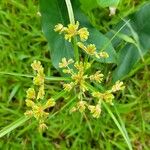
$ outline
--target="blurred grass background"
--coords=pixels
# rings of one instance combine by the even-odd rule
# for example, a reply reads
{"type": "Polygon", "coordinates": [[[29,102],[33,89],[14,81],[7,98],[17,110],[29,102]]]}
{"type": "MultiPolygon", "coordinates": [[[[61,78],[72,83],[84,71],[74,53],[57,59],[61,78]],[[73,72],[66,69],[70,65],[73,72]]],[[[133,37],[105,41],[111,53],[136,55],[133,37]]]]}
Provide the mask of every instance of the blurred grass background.
{"type": "MultiPolygon", "coordinates": [[[[26,108],[24,103],[26,90],[32,83],[31,78],[20,77],[19,75],[11,75],[12,72],[27,74],[32,74],[32,70],[30,66],[31,62],[35,59],[40,60],[46,69],[46,76],[56,74],[51,64],[47,43],[41,29],[40,17],[38,14],[39,9],[37,0],[19,1],[21,0],[1,0],[0,4],[0,73],[0,130],[4,127],[22,116],[26,108]],[[10,73],[10,76],[3,73],[10,73]]],[[[27,122],[15,130],[0,139],[0,149],[5,150],[11,150],[21,149],[25,150],[34,149],[67,149],[80,150],[78,149],[87,150],[126,150],[127,147],[118,129],[107,113],[103,108],[103,113],[100,119],[96,120],[92,119],[89,115],[86,119],[77,112],[70,116],[69,109],[58,110],[66,103],[60,101],[56,109],[60,112],[48,120],[49,128],[42,136],[37,130],[36,121],[31,121],[27,122]]],[[[117,95],[115,105],[122,119],[125,123],[128,132],[132,142],[133,148],[136,150],[150,150],[150,75],[150,71],[146,72],[143,66],[135,75],[130,78],[126,79],[126,88],[124,92],[117,95]]],[[[55,86],[55,84],[48,83],[46,88],[49,89],[48,93],[54,95],[56,89],[61,90],[60,88],[55,86]]],[[[146,58],[148,58],[147,54],[146,58]]]]}

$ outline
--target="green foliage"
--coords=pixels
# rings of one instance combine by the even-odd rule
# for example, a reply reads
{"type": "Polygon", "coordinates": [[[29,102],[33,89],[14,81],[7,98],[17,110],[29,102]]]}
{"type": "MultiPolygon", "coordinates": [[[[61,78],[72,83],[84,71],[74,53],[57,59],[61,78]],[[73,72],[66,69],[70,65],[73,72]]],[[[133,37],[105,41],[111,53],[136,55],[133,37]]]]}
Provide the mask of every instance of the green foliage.
{"type": "MultiPolygon", "coordinates": [[[[133,40],[128,41],[121,37],[120,38],[126,42],[125,46],[119,50],[118,55],[118,65],[114,73],[114,80],[117,80],[122,78],[128,74],[132,69],[137,62],[141,59],[143,60],[141,61],[146,61],[143,59],[143,55],[147,53],[150,48],[150,43],[149,39],[150,35],[150,21],[149,17],[150,11],[150,4],[146,4],[136,13],[128,17],[130,18],[127,19],[131,20],[121,32],[126,35],[131,36],[133,40]]],[[[114,40],[119,41],[118,37],[114,40]]],[[[119,28],[115,29],[117,31],[118,29],[119,28]]],[[[123,21],[122,25],[124,23],[123,21]]],[[[120,42],[122,42],[121,40],[120,42]]]]}
{"type": "MultiPolygon", "coordinates": [[[[129,135],[133,149],[140,149],[149,150],[150,132],[149,123],[150,117],[149,108],[150,78],[149,64],[150,66],[149,52],[144,56],[149,48],[149,37],[150,33],[149,26],[149,14],[149,5],[144,6],[144,8],[134,15],[130,16],[131,20],[120,34],[118,29],[123,26],[125,22],[121,23],[118,28],[113,28],[112,32],[115,37],[111,42],[113,41],[113,46],[109,43],[112,36],[105,37],[105,35],[100,33],[91,26],[84,16],[82,17],[81,13],[75,14],[76,18],[80,16],[81,25],[90,27],[91,37],[92,38],[90,42],[94,42],[99,48],[99,50],[107,48],[112,52],[113,58],[107,62],[116,62],[117,58],[119,58],[118,65],[121,65],[121,61],[126,60],[130,63],[123,67],[126,71],[133,64],[130,76],[126,81],[126,88],[124,92],[116,94],[115,107],[109,108],[103,104],[104,110],[101,116],[98,120],[95,120],[89,116],[84,116],[79,113],[69,114],[68,111],[72,106],[73,99],[72,99],[65,93],[65,97],[69,98],[64,100],[62,88],[57,84],[60,82],[68,81],[70,78],[60,77],[50,77],[53,75],[59,75],[58,71],[53,68],[47,48],[47,43],[40,29],[40,18],[37,14],[38,10],[38,5],[36,0],[31,0],[25,1],[15,0],[9,1],[1,0],[0,5],[0,18],[1,22],[0,27],[0,62],[0,116],[1,120],[0,125],[0,149],[55,149],[81,149],[85,150],[98,149],[104,149],[109,150],[117,149],[124,150],[128,148],[122,136],[123,135],[129,145],[128,135],[129,135]],[[46,89],[48,89],[48,95],[53,95],[58,101],[57,107],[51,110],[52,112],[47,122],[49,126],[48,130],[42,134],[38,133],[37,128],[37,122],[26,120],[29,119],[22,116],[25,111],[25,91],[30,86],[32,77],[30,65],[34,59],[40,60],[44,66],[46,76],[46,89]],[[141,56],[144,58],[144,64],[141,60],[136,66],[134,62],[137,62],[141,56]],[[137,44],[139,45],[143,54],[139,56],[139,50],[137,50],[137,44]],[[56,91],[62,91],[59,96],[58,96],[56,91]],[[98,37],[96,41],[93,40],[94,36],[98,37]],[[115,48],[118,54],[117,57],[113,47],[115,48]],[[130,52],[126,53],[129,47],[130,52]],[[119,127],[121,132],[117,131],[119,127]],[[134,32],[130,31],[134,28],[134,32]],[[128,133],[127,136],[126,129],[128,133]]],[[[106,75],[108,71],[113,71],[113,65],[109,64],[101,65],[98,60],[93,63],[92,72],[96,70],[103,70],[106,75]]],[[[65,8],[64,15],[65,13],[64,21],[65,25],[68,24],[68,16],[64,2],[58,0],[57,3],[63,3],[60,10],[65,8]]],[[[53,34],[57,35],[59,39],[64,40],[61,36],[52,32],[52,26],[50,30],[53,34]]],[[[111,84],[110,77],[107,75],[107,84],[111,84]]],[[[51,23],[51,20],[59,19],[54,17],[53,17],[46,21],[51,23]]],[[[128,4],[126,10],[131,7],[135,12],[135,8],[128,4]]],[[[105,26],[109,27],[111,21],[109,20],[105,26]]],[[[45,34],[47,38],[50,38],[48,33],[43,30],[47,35],[45,34]]],[[[94,84],[95,87],[101,88],[101,86],[94,84]]],[[[97,12],[97,19],[104,20],[99,17],[97,12]]],[[[52,44],[58,41],[52,39],[52,44]]],[[[100,29],[101,24],[99,24],[97,29],[100,29]]],[[[43,11],[43,17],[47,13],[43,11]]],[[[131,1],[125,0],[126,3],[131,1]]],[[[58,61],[57,59],[56,65],[57,66],[58,61]]]]}
{"type": "Polygon", "coordinates": [[[81,4],[81,8],[85,11],[87,12],[90,11],[95,8],[100,7],[105,8],[106,7],[113,6],[117,6],[118,5],[120,0],[87,0],[89,1],[85,0],[80,0],[81,4]]]}

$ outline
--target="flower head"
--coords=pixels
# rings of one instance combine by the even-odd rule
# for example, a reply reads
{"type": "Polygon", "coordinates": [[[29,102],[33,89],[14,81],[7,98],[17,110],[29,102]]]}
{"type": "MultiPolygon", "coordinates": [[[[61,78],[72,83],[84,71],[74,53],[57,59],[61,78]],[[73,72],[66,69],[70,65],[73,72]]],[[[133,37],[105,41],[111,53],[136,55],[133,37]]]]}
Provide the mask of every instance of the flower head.
{"type": "Polygon", "coordinates": [[[78,34],[80,37],[81,41],[86,41],[88,39],[89,33],[87,29],[88,28],[83,27],[85,28],[82,28],[78,30],[78,34]]]}
{"type": "Polygon", "coordinates": [[[92,114],[93,117],[95,118],[99,118],[99,117],[101,113],[101,108],[99,104],[95,105],[97,106],[89,105],[88,108],[92,114]]]}
{"type": "Polygon", "coordinates": [[[116,85],[113,85],[111,91],[114,92],[121,90],[122,90],[126,87],[123,85],[123,82],[118,81],[114,84],[116,85]]]}
{"type": "Polygon", "coordinates": [[[90,76],[90,80],[93,81],[97,81],[95,82],[101,83],[103,79],[104,75],[100,72],[102,71],[97,71],[96,73],[90,76]]]}

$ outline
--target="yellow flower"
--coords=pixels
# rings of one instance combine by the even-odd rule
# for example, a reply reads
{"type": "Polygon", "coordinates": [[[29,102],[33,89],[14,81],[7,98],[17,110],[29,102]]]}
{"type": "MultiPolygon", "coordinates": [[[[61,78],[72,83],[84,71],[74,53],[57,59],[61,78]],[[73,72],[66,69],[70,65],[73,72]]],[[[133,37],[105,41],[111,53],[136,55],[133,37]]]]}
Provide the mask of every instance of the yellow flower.
{"type": "Polygon", "coordinates": [[[23,114],[29,117],[31,117],[33,115],[33,111],[31,110],[29,110],[27,111],[23,114]]]}
{"type": "Polygon", "coordinates": [[[74,62],[73,59],[69,59],[68,62],[66,58],[62,58],[62,62],[59,63],[59,68],[64,68],[68,66],[70,64],[74,62]]]}
{"type": "Polygon", "coordinates": [[[39,126],[39,131],[42,132],[46,130],[47,129],[48,129],[47,125],[44,123],[40,123],[39,126]]]}
{"type": "Polygon", "coordinates": [[[107,52],[101,52],[97,55],[99,55],[99,57],[104,58],[108,58],[109,56],[107,52]]]}
{"type": "Polygon", "coordinates": [[[33,107],[33,114],[34,116],[37,120],[47,118],[47,116],[50,114],[44,111],[44,107],[40,105],[38,107],[37,105],[33,107]]]}
{"type": "Polygon", "coordinates": [[[44,106],[45,109],[51,107],[53,107],[56,103],[53,98],[52,98],[48,99],[48,100],[44,106]]]}
{"type": "Polygon", "coordinates": [[[27,93],[26,97],[29,99],[35,99],[35,94],[36,96],[34,88],[30,88],[25,92],[27,93]]]}
{"type": "Polygon", "coordinates": [[[85,27],[80,29],[79,28],[78,33],[80,37],[81,41],[86,41],[88,39],[89,33],[87,29],[87,27],[86,29],[85,27]]]}
{"type": "Polygon", "coordinates": [[[35,106],[35,104],[32,100],[28,99],[25,100],[26,104],[27,107],[31,107],[35,106]]]}
{"type": "Polygon", "coordinates": [[[32,69],[39,72],[40,71],[42,70],[43,72],[43,68],[40,61],[34,60],[32,64],[31,65],[32,69]]]}
{"type": "Polygon", "coordinates": [[[93,91],[92,96],[97,98],[101,101],[102,100],[104,100],[108,103],[113,104],[112,101],[114,99],[114,95],[109,91],[107,91],[103,93],[98,92],[94,92],[93,91]]]}
{"type": "Polygon", "coordinates": [[[101,83],[103,79],[104,75],[100,72],[102,71],[97,71],[95,74],[90,76],[90,80],[93,81],[97,81],[95,82],[101,83]]]}
{"type": "Polygon", "coordinates": [[[71,38],[77,35],[77,31],[79,26],[79,22],[77,20],[76,24],[69,24],[67,28],[65,30],[65,39],[69,41],[70,42],[71,42],[71,38]]]}
{"type": "Polygon", "coordinates": [[[123,82],[118,81],[114,84],[116,85],[113,85],[111,91],[114,92],[121,90],[124,90],[125,86],[124,87],[123,82]]]}
{"type": "Polygon", "coordinates": [[[97,106],[89,105],[88,108],[92,114],[93,117],[95,118],[99,118],[99,117],[101,113],[101,108],[99,104],[95,105],[97,106]]]}
{"type": "Polygon", "coordinates": [[[62,24],[58,23],[60,24],[55,25],[54,31],[57,32],[59,32],[61,34],[62,33],[64,28],[62,24]]]}
{"type": "Polygon", "coordinates": [[[77,108],[81,113],[85,111],[87,103],[85,102],[87,101],[79,101],[77,104],[77,108]]]}
{"type": "Polygon", "coordinates": [[[38,92],[37,97],[37,101],[39,99],[43,99],[45,94],[44,87],[44,85],[41,85],[38,92]]]}
{"type": "Polygon", "coordinates": [[[68,91],[72,91],[70,90],[74,87],[74,83],[72,82],[70,83],[63,84],[63,86],[64,90],[68,91]]]}
{"type": "Polygon", "coordinates": [[[86,46],[82,43],[80,42],[79,42],[76,44],[88,54],[91,55],[95,55],[96,53],[96,46],[94,44],[90,44],[86,46]]]}
{"type": "Polygon", "coordinates": [[[44,74],[42,75],[36,74],[38,75],[33,78],[33,83],[36,85],[40,85],[44,84],[44,79],[45,75],[44,74]]]}

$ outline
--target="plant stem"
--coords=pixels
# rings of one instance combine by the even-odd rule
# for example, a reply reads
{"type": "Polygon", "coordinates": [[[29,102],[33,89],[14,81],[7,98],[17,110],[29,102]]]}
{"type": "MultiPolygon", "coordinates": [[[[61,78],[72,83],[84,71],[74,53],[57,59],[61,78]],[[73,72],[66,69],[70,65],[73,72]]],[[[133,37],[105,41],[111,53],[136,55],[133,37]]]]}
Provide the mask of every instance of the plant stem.
{"type": "Polygon", "coordinates": [[[77,40],[75,36],[73,39],[74,52],[76,62],[77,61],[79,61],[79,54],[78,47],[76,43],[77,43],[77,40]]]}
{"type": "MultiPolygon", "coordinates": [[[[65,0],[68,12],[69,18],[71,24],[75,24],[75,22],[73,10],[71,3],[71,1],[69,0],[65,0]]],[[[78,47],[76,43],[77,43],[77,39],[75,36],[73,39],[73,44],[74,50],[75,60],[78,61],[79,61],[79,56],[78,47]]]]}
{"type": "Polygon", "coordinates": [[[71,24],[75,24],[74,15],[72,7],[70,0],[65,0],[67,7],[69,18],[71,24]]]}
{"type": "MultiPolygon", "coordinates": [[[[25,74],[18,73],[10,72],[0,72],[0,75],[8,75],[22,77],[33,78],[34,76],[33,75],[25,74]]],[[[66,81],[71,80],[71,78],[65,77],[55,77],[51,76],[49,77],[45,77],[46,80],[53,81],[66,81]]]]}

